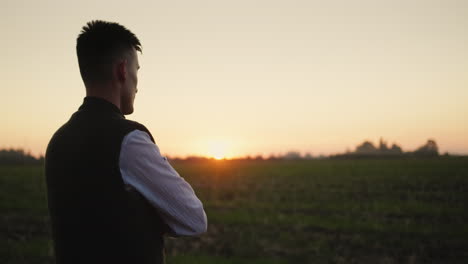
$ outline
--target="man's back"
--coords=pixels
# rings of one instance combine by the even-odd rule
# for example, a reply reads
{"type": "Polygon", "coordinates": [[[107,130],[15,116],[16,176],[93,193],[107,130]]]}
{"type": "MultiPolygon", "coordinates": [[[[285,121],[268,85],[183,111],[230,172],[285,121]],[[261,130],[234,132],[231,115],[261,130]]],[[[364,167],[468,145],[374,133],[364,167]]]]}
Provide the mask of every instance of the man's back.
{"type": "Polygon", "coordinates": [[[132,114],[137,90],[139,64],[137,51],[141,51],[141,43],[133,33],[118,23],[96,20],[87,23],[78,36],[76,49],[80,71],[86,90],[86,97],[82,106],[53,136],[46,151],[46,174],[49,206],[57,263],[164,263],[163,234],[179,236],[196,236],[207,231],[207,217],[201,202],[190,185],[177,172],[162,155],[151,134],[142,124],[124,119],[124,115],[132,114]]]}
{"type": "Polygon", "coordinates": [[[152,206],[138,192],[126,190],[119,167],[119,157],[122,140],[130,132],[136,130],[144,131],[151,135],[143,125],[125,119],[119,109],[111,103],[99,98],[87,97],[79,110],[54,135],[49,144],[46,154],[46,171],[49,205],[53,229],[57,263],[163,263],[163,237],[166,227],[152,206]]]}

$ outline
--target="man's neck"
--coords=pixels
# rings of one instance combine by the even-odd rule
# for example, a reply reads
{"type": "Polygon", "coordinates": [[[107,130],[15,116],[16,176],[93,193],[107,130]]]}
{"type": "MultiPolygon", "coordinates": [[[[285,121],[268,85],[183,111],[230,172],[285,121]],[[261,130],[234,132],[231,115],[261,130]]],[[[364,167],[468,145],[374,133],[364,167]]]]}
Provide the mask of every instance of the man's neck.
{"type": "Polygon", "coordinates": [[[92,86],[88,85],[87,87],[86,85],[86,96],[90,96],[100,98],[105,100],[113,104],[120,110],[121,110],[120,94],[119,95],[118,89],[115,88],[110,86],[92,86]]]}

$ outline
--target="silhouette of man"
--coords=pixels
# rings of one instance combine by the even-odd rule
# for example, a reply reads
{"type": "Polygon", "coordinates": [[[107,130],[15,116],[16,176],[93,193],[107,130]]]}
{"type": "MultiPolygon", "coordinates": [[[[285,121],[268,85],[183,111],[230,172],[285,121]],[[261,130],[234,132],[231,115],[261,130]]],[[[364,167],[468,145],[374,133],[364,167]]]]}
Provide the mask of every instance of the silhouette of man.
{"type": "Polygon", "coordinates": [[[47,181],[48,201],[57,263],[164,263],[164,235],[183,236],[195,236],[207,230],[207,219],[202,204],[189,184],[178,174],[161,154],[151,134],[144,125],[128,120],[124,116],[132,113],[137,86],[137,74],[139,67],[137,51],[141,51],[140,41],[131,31],[116,23],[101,21],[93,21],[84,26],[77,39],[77,53],[80,71],[86,90],[84,102],[65,124],[56,131],[47,147],[45,172],[47,181]]]}

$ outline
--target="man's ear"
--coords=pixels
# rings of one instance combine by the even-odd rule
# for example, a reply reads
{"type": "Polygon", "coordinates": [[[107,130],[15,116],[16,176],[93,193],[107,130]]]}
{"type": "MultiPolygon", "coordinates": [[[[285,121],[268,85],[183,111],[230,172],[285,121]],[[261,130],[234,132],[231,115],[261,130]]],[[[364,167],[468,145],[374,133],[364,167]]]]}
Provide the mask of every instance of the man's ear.
{"type": "Polygon", "coordinates": [[[119,62],[117,66],[117,76],[119,81],[125,82],[127,78],[127,60],[123,60],[119,62]]]}

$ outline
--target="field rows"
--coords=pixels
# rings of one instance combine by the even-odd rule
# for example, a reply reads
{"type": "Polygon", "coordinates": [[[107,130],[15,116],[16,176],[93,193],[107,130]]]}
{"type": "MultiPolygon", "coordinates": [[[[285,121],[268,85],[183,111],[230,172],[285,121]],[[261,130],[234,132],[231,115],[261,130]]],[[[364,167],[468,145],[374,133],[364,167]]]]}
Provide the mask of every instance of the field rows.
{"type": "MultiPolygon", "coordinates": [[[[196,238],[166,238],[168,263],[413,263],[468,263],[468,158],[446,158],[441,159],[401,160],[323,160],[301,161],[225,161],[179,162],[172,164],[186,180],[191,183],[204,204],[209,220],[208,233],[196,238]]],[[[53,263],[45,195],[44,176],[41,167],[7,167],[0,167],[0,263],[53,263]]]]}

